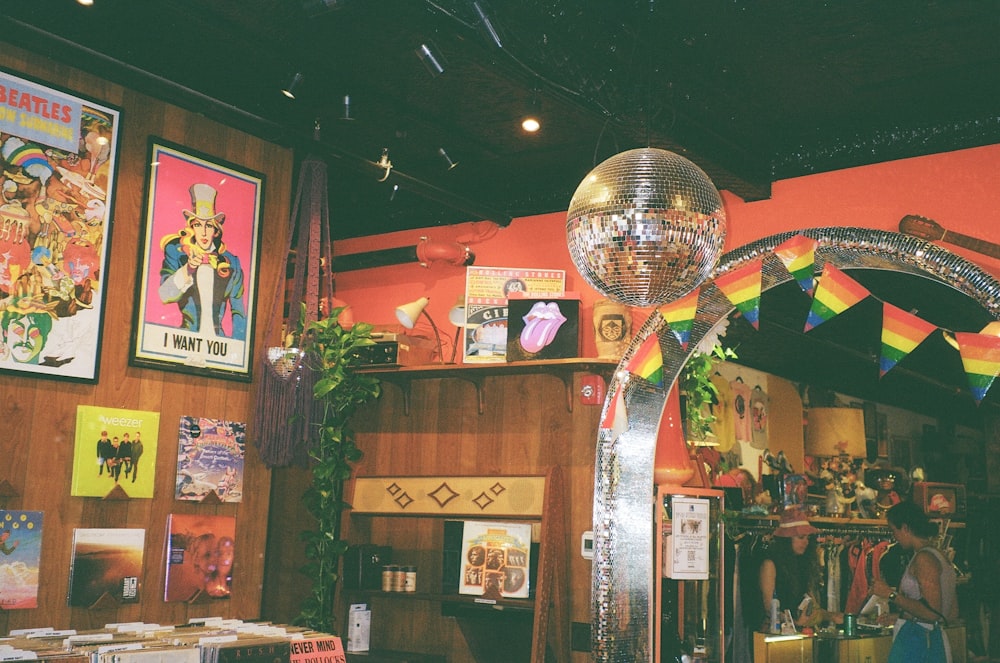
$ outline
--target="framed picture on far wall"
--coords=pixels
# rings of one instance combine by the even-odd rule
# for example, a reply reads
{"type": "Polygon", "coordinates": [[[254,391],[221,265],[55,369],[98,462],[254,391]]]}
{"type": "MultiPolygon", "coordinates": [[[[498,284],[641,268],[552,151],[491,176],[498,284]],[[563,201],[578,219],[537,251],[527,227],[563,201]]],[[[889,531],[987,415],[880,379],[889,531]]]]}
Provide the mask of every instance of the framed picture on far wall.
{"type": "Polygon", "coordinates": [[[252,354],[264,179],[263,175],[154,137],[150,142],[136,291],[135,315],[130,354],[131,365],[244,381],[251,380],[252,354]]]}
{"type": "Polygon", "coordinates": [[[112,219],[120,137],[121,111],[79,95],[0,70],[0,89],[5,97],[0,108],[0,303],[0,372],[96,383],[98,379],[112,219]]]}

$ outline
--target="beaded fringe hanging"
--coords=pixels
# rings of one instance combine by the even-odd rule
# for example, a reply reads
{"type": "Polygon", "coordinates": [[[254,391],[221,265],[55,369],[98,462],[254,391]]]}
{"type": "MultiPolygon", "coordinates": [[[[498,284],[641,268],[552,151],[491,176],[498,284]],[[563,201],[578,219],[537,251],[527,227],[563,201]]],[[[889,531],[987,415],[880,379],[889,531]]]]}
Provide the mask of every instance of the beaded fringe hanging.
{"type": "Polygon", "coordinates": [[[317,319],[322,297],[332,297],[332,275],[329,269],[330,242],[326,163],[307,157],[301,165],[297,190],[290,221],[287,255],[292,256],[291,249],[295,241],[290,290],[287,281],[281,281],[276,291],[266,337],[270,341],[275,338],[275,324],[281,323],[279,345],[268,347],[259,373],[262,377],[257,393],[254,420],[255,441],[262,461],[269,467],[306,464],[313,421],[318,419],[320,404],[313,398],[313,387],[317,377],[302,349],[285,343],[289,334],[317,319]]]}

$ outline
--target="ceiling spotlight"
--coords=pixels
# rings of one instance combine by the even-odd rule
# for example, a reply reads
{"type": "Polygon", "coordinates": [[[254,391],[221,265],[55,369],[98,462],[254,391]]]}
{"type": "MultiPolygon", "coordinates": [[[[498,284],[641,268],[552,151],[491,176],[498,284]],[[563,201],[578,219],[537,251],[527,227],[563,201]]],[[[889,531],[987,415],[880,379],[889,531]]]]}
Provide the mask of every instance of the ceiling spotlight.
{"type": "Polygon", "coordinates": [[[430,44],[422,43],[415,51],[432,77],[436,77],[444,73],[443,59],[434,50],[430,44]]]}
{"type": "Polygon", "coordinates": [[[533,133],[538,132],[541,126],[540,119],[540,104],[536,93],[530,101],[527,111],[521,121],[521,126],[524,131],[528,133],[533,133]]]}
{"type": "Polygon", "coordinates": [[[444,161],[447,167],[447,170],[451,170],[455,168],[458,164],[458,162],[453,161],[447,153],[443,147],[439,148],[438,152],[444,161]]]}
{"type": "Polygon", "coordinates": [[[287,85],[280,92],[290,99],[295,99],[295,90],[302,82],[304,78],[300,72],[296,72],[292,77],[287,85]]]}
{"type": "Polygon", "coordinates": [[[94,0],[76,0],[78,4],[82,5],[83,6],[91,6],[94,4],[94,0]]]}

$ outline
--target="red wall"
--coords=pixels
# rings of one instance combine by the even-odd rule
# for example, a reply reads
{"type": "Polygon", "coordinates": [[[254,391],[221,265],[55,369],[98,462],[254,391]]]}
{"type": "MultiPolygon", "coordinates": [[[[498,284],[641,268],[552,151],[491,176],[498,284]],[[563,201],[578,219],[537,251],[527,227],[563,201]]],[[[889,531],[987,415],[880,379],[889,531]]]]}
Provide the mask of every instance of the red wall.
{"type": "MultiPolygon", "coordinates": [[[[724,191],[723,196],[728,222],[727,251],[762,237],[781,232],[812,227],[853,226],[895,231],[902,216],[915,213],[935,220],[950,231],[1000,243],[1000,228],[996,227],[1000,208],[1000,144],[775,182],[770,200],[748,203],[724,191]]],[[[448,355],[454,328],[448,323],[447,312],[464,290],[464,269],[441,264],[425,268],[413,263],[343,273],[336,276],[337,296],[352,306],[355,319],[380,324],[395,325],[394,306],[426,295],[432,300],[427,310],[441,329],[448,355]]],[[[568,289],[582,294],[582,320],[588,320],[593,301],[601,297],[578,274],[569,257],[565,236],[565,212],[516,219],[492,238],[472,246],[478,266],[565,268],[568,289]]],[[[434,241],[449,242],[470,232],[473,224],[425,229],[336,242],[334,251],[337,256],[416,244],[423,235],[434,241]]],[[[991,273],[1000,277],[1000,261],[944,244],[991,273]]],[[[583,356],[596,356],[592,334],[585,334],[583,356]]],[[[645,312],[636,312],[636,318],[644,318],[645,312]]]]}

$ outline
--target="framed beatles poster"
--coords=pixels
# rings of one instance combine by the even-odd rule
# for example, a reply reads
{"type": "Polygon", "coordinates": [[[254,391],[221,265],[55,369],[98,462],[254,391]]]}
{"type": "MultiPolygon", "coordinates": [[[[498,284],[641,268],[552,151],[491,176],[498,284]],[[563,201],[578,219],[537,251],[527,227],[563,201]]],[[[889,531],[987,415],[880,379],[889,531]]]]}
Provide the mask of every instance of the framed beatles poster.
{"type": "Polygon", "coordinates": [[[130,365],[246,381],[251,380],[252,352],[264,176],[156,138],[150,140],[145,198],[130,365]]]}
{"type": "Polygon", "coordinates": [[[120,129],[120,111],[71,92],[58,89],[0,70],[0,371],[96,383],[98,379],[107,268],[120,129]]]}

